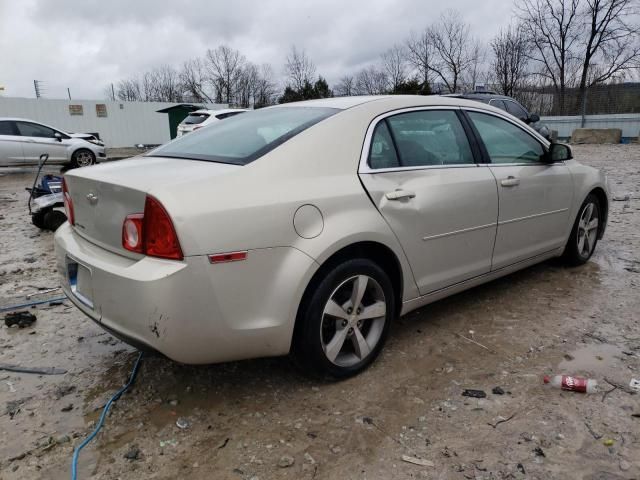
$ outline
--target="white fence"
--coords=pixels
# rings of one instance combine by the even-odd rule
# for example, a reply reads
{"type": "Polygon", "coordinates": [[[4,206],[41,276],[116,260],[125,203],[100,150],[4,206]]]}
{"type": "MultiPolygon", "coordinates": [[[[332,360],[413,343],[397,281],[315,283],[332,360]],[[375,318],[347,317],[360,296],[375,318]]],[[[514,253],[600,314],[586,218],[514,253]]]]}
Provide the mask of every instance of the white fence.
{"type": "MultiPolygon", "coordinates": [[[[156,111],[177,104],[161,102],[112,102],[100,100],[72,100],[17,98],[0,96],[0,117],[16,117],[29,119],[50,125],[64,131],[76,133],[97,132],[109,147],[129,147],[139,143],[148,144],[161,144],[170,140],[168,115],[156,111]]],[[[226,105],[206,105],[212,109],[226,108],[226,105]]]]}
{"type": "MultiPolygon", "coordinates": [[[[608,115],[586,115],[584,128],[616,128],[622,130],[623,141],[627,141],[632,138],[637,138],[640,134],[640,114],[612,114],[608,115]]],[[[565,139],[571,136],[574,129],[582,128],[582,116],[554,116],[552,117],[541,117],[541,122],[547,125],[550,129],[558,131],[558,137],[565,139]]]]}

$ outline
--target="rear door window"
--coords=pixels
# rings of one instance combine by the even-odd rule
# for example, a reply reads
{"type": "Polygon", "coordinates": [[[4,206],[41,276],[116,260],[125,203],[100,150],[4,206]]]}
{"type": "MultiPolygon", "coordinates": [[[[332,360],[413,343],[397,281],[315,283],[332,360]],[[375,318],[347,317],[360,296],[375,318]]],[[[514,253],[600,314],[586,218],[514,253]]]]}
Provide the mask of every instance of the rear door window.
{"type": "Polygon", "coordinates": [[[16,135],[15,131],[14,130],[14,126],[12,121],[0,121],[0,135],[6,135],[11,136],[16,135]]]}
{"type": "Polygon", "coordinates": [[[43,125],[27,122],[19,122],[15,122],[20,135],[27,137],[50,138],[54,138],[55,130],[52,129],[43,125]]]}
{"type": "Polygon", "coordinates": [[[475,164],[469,142],[463,127],[455,112],[451,110],[426,110],[403,113],[389,117],[386,120],[398,151],[400,166],[407,167],[442,165],[475,164]]]}
{"type": "Polygon", "coordinates": [[[392,168],[396,168],[400,166],[396,150],[387,125],[387,121],[382,120],[376,127],[372,138],[372,142],[369,154],[369,166],[373,169],[392,168]]]}

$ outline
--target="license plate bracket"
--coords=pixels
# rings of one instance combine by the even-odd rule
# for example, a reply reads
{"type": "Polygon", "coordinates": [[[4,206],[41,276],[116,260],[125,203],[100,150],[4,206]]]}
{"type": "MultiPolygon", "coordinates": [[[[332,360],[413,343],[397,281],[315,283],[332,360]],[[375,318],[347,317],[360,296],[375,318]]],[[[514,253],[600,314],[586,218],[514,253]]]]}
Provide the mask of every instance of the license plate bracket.
{"type": "Polygon", "coordinates": [[[89,308],[94,309],[92,282],[92,274],[90,269],[86,266],[70,258],[67,258],[67,274],[71,292],[78,300],[89,308]]]}

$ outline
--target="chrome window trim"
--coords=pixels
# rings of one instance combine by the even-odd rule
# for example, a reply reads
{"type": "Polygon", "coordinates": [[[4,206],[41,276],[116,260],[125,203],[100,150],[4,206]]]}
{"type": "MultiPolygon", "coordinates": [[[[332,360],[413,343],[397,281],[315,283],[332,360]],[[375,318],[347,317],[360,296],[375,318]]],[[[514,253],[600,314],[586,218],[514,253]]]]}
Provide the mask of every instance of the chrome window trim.
{"type": "MultiPolygon", "coordinates": [[[[395,110],[383,113],[375,117],[369,124],[365,137],[359,164],[358,174],[370,174],[394,172],[450,168],[476,168],[485,164],[479,164],[475,163],[465,164],[433,165],[403,167],[397,167],[376,169],[372,168],[368,165],[368,158],[370,150],[373,133],[379,122],[389,117],[404,113],[419,111],[437,110],[440,111],[444,110],[456,112],[462,109],[458,106],[454,106],[441,105],[437,106],[429,106],[409,107],[395,110]]],[[[471,149],[471,143],[468,137],[467,138],[471,149]]]]}

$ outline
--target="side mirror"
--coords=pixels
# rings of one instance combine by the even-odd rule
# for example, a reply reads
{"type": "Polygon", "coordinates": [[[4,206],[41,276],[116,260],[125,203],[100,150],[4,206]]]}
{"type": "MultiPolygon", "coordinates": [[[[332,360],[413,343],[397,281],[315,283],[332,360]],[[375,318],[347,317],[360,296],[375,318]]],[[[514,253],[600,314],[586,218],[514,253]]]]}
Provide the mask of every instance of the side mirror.
{"type": "Polygon", "coordinates": [[[58,132],[55,132],[54,134],[54,138],[59,142],[61,142],[63,137],[62,138],[62,134],[58,132]]]}
{"type": "Polygon", "coordinates": [[[553,163],[558,162],[569,160],[573,158],[572,151],[568,145],[559,143],[552,143],[549,148],[547,159],[549,163],[553,163]]]}
{"type": "Polygon", "coordinates": [[[530,114],[527,123],[535,123],[539,121],[540,121],[540,119],[539,115],[535,114],[530,114]]]}

